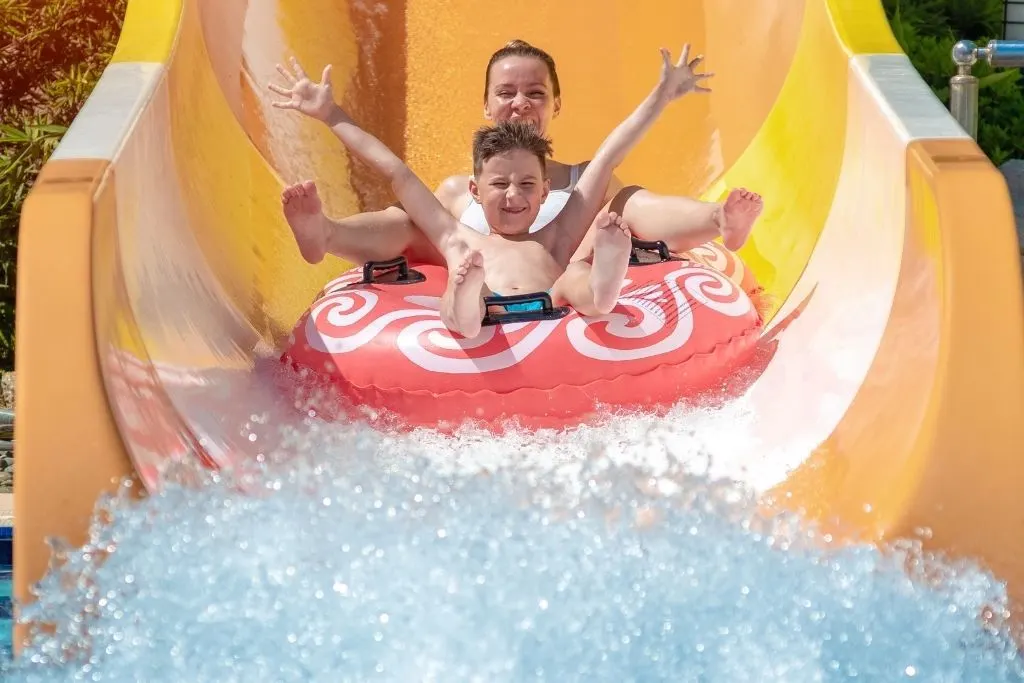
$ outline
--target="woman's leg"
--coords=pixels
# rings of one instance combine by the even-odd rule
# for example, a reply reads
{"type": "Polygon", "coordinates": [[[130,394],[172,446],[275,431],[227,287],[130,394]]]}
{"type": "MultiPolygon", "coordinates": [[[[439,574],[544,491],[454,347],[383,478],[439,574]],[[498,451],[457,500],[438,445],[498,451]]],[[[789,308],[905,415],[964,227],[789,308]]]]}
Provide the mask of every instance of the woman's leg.
{"type": "Polygon", "coordinates": [[[303,258],[310,263],[319,263],[329,253],[354,263],[362,263],[373,260],[388,260],[404,253],[417,260],[440,264],[445,262],[400,206],[391,206],[379,211],[363,213],[338,220],[331,219],[323,213],[321,201],[314,181],[307,181],[286,188],[282,194],[283,212],[293,232],[303,258]]]}
{"type": "Polygon", "coordinates": [[[718,221],[721,204],[696,200],[688,197],[659,195],[637,186],[630,186],[622,189],[611,201],[612,210],[619,212],[632,227],[638,239],[650,241],[664,241],[672,251],[681,252],[717,238],[721,234],[718,221]]]}
{"type": "MultiPolygon", "coordinates": [[[[724,203],[705,202],[682,196],[657,195],[638,186],[628,186],[619,191],[606,208],[621,215],[637,238],[646,241],[663,241],[675,253],[683,252],[721,236],[727,249],[736,250],[744,244],[762,208],[762,199],[756,194],[743,189],[732,190],[724,203]]],[[[595,229],[592,225],[572,260],[583,258],[592,251],[595,229]]]]}

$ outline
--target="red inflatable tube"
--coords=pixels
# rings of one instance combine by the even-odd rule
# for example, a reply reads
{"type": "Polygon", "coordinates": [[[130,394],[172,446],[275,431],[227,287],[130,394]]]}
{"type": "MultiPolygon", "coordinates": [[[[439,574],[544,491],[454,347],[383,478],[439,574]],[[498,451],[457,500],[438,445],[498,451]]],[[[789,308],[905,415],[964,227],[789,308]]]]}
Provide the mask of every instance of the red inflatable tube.
{"type": "Polygon", "coordinates": [[[298,322],[281,361],[302,372],[304,386],[325,389],[311,407],[325,419],[382,412],[401,427],[428,426],[446,431],[469,419],[501,430],[508,419],[527,429],[576,425],[603,408],[661,408],[715,386],[752,357],[761,329],[761,317],[745,288],[742,270],[730,273],[738,282],[707,264],[721,253],[740,263],[734,256],[720,247],[712,252],[630,267],[618,303],[609,315],[584,317],[569,309],[552,309],[524,315],[534,319],[485,325],[479,337],[469,340],[448,331],[440,320],[438,305],[447,280],[447,271],[439,266],[403,264],[412,275],[402,283],[397,260],[383,268],[384,277],[371,277],[370,269],[356,268],[329,283],[298,322]]]}

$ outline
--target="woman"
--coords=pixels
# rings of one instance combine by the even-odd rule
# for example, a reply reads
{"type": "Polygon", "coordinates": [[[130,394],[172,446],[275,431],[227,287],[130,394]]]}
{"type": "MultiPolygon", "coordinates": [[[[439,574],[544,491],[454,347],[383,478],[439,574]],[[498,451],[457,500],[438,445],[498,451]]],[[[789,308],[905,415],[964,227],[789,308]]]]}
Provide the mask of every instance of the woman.
{"type": "MultiPolygon", "coordinates": [[[[288,186],[282,194],[283,210],[305,260],[318,264],[327,252],[355,263],[389,259],[403,252],[413,258],[439,264],[445,263],[399,205],[338,220],[326,217],[313,180],[288,186]]],[[[621,216],[638,239],[664,241],[674,252],[681,252],[721,236],[726,247],[735,251],[745,242],[763,206],[760,196],[746,190],[733,190],[723,203],[702,202],[686,197],[657,195],[637,186],[624,187],[614,178],[606,195],[607,208],[621,216]]],[[[543,133],[560,110],[560,88],[554,60],[548,53],[523,41],[514,40],[493,54],[486,69],[484,97],[485,115],[491,121],[527,120],[543,133]]],[[[482,232],[488,231],[481,208],[470,195],[468,176],[451,176],[434,191],[442,204],[465,224],[482,232]]],[[[552,188],[531,231],[544,226],[559,213],[586,163],[571,166],[550,159],[547,166],[552,188]]],[[[290,101],[273,103],[276,107],[298,109],[333,95],[328,84],[312,82],[294,62],[295,74],[278,64],[278,69],[291,87],[269,86],[272,91],[289,97],[290,101]]],[[[592,251],[593,227],[573,257],[574,261],[588,259],[592,251]]],[[[700,56],[688,63],[692,69],[704,59],[700,56]]],[[[695,92],[710,92],[709,88],[697,85],[695,92]]],[[[684,48],[683,63],[687,61],[688,46],[684,48]]]]}

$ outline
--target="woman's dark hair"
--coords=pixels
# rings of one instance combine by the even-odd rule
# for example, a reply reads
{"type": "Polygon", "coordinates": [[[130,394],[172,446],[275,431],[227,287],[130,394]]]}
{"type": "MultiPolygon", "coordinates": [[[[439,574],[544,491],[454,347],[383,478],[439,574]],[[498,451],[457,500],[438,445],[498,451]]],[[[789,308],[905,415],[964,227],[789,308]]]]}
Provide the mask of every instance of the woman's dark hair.
{"type": "Polygon", "coordinates": [[[484,100],[486,103],[490,82],[490,72],[493,65],[502,59],[513,56],[524,57],[530,57],[538,59],[544,63],[548,71],[552,84],[553,94],[556,98],[560,96],[560,86],[554,61],[549,53],[522,40],[514,39],[492,54],[487,66],[485,80],[484,100]]]}

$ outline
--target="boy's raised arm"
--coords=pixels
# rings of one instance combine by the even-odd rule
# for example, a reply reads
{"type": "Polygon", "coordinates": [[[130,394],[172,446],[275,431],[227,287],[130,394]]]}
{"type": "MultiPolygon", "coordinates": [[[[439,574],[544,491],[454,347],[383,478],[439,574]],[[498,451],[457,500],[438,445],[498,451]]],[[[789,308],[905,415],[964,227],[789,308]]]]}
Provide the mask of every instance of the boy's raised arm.
{"type": "Polygon", "coordinates": [[[556,241],[570,252],[575,251],[604,202],[605,194],[614,172],[662,112],[668,103],[690,92],[710,92],[709,88],[699,85],[699,81],[710,77],[714,74],[696,74],[693,70],[704,60],[702,55],[688,62],[690,46],[686,44],[679,59],[673,66],[668,50],[661,48],[663,62],[659,83],[637,108],[609,134],[583,172],[559,219],[556,241]]]}
{"type": "Polygon", "coordinates": [[[444,244],[457,226],[457,221],[443,206],[430,188],[417,177],[410,168],[376,137],[357,126],[341,108],[336,106],[334,111],[325,122],[349,150],[360,157],[388,179],[399,201],[416,225],[421,228],[436,248],[443,253],[444,244]]]}
{"type": "Polygon", "coordinates": [[[329,65],[324,69],[321,84],[313,83],[293,57],[292,62],[295,76],[279,65],[278,70],[291,84],[292,88],[285,88],[272,84],[268,85],[272,91],[288,96],[290,100],[272,102],[275,107],[299,111],[326,124],[350,151],[361,158],[388,179],[404,210],[438,250],[443,252],[445,242],[457,227],[457,221],[443,206],[432,191],[413,173],[411,169],[380,140],[355,124],[333,99],[329,65]]]}

